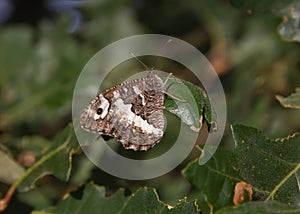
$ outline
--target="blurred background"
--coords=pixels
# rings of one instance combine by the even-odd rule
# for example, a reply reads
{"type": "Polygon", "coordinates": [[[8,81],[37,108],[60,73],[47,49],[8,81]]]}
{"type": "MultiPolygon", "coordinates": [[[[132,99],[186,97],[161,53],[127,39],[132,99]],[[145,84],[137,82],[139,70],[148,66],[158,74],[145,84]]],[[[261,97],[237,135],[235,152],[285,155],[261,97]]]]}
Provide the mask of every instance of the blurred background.
{"type": "MultiPolygon", "coordinates": [[[[26,0],[0,0],[0,149],[8,154],[25,168],[30,167],[35,161],[35,151],[41,151],[44,145],[50,144],[53,137],[72,121],[71,108],[73,90],[79,74],[86,63],[94,54],[107,45],[117,40],[133,35],[149,33],[170,35],[186,41],[196,47],[208,58],[218,74],[223,85],[227,101],[228,122],[222,145],[231,148],[233,143],[229,125],[235,123],[241,123],[261,129],[271,137],[282,137],[300,130],[299,123],[300,115],[295,110],[283,108],[275,98],[276,94],[287,96],[299,85],[300,63],[300,45],[296,42],[289,42],[282,39],[277,30],[283,18],[264,11],[253,11],[234,7],[229,1],[219,0],[202,1],[158,0],[149,1],[143,0],[119,0],[115,1],[103,0],[26,0]]],[[[98,169],[82,154],[75,157],[73,171],[70,182],[62,182],[52,176],[47,176],[38,181],[37,188],[14,197],[8,213],[22,208],[24,212],[45,207],[54,203],[65,190],[92,180],[96,183],[106,187],[108,196],[121,186],[131,192],[143,185],[157,188],[161,200],[173,204],[180,198],[193,191],[191,186],[180,174],[181,170],[200,153],[195,149],[187,159],[173,171],[159,178],[143,181],[131,181],[113,177],[98,169]]],[[[0,189],[0,198],[4,195],[11,181],[1,180],[0,189]]]]}

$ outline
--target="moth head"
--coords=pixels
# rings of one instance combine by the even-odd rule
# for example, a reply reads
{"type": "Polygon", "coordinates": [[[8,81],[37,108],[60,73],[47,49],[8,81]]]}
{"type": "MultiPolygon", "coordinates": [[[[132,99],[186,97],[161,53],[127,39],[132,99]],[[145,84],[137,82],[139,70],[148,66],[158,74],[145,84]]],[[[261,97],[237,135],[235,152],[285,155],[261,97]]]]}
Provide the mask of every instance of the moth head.
{"type": "Polygon", "coordinates": [[[107,116],[109,109],[110,104],[108,100],[101,94],[100,94],[93,100],[92,101],[83,111],[80,118],[80,123],[82,128],[88,131],[96,132],[100,130],[97,130],[98,126],[97,123],[102,120],[107,116]]]}

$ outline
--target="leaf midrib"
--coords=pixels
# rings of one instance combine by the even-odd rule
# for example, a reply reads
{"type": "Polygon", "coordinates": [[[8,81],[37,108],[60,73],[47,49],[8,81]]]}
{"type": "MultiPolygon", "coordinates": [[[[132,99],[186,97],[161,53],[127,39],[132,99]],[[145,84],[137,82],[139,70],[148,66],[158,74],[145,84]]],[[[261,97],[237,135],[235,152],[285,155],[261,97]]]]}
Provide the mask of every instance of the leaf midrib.
{"type": "Polygon", "coordinates": [[[283,178],[275,187],[271,192],[268,197],[267,197],[265,201],[267,201],[271,199],[279,189],[292,175],[298,171],[300,167],[300,162],[294,169],[289,172],[291,173],[287,173],[289,174],[283,178]]]}
{"type": "MultiPolygon", "coordinates": [[[[258,153],[269,158],[271,158],[270,157],[278,160],[286,164],[291,166],[295,166],[284,178],[280,180],[280,181],[272,190],[268,196],[265,200],[266,201],[270,200],[276,193],[285,182],[295,173],[300,169],[300,163],[293,163],[285,160],[271,153],[268,153],[264,150],[260,150],[255,147],[254,146],[253,150],[258,153]]],[[[268,190],[267,192],[269,192],[268,190]]]]}

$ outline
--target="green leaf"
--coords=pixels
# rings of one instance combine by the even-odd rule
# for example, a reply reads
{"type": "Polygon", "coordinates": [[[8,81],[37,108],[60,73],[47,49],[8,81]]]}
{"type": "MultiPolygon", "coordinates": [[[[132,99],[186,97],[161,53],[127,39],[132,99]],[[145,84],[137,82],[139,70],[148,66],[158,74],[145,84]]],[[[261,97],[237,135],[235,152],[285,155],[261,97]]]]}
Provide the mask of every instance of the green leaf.
{"type": "Polygon", "coordinates": [[[197,199],[198,207],[203,211],[216,210],[226,205],[231,205],[234,191],[235,183],[241,180],[237,171],[233,168],[234,155],[229,151],[221,149],[218,149],[214,155],[207,163],[203,165],[199,165],[197,160],[190,163],[183,171],[184,176],[199,190],[197,193],[197,199]]]}
{"type": "Polygon", "coordinates": [[[20,190],[25,190],[30,186],[34,185],[35,181],[44,176],[50,174],[55,176],[63,181],[67,181],[69,178],[71,170],[71,166],[72,155],[78,150],[79,146],[76,140],[72,125],[69,125],[58,135],[52,143],[41,156],[39,160],[35,164],[25,171],[22,177],[20,177],[18,181],[18,185],[17,185],[20,190]]]}
{"type": "Polygon", "coordinates": [[[101,187],[91,184],[86,184],[83,195],[81,199],[78,199],[70,195],[67,199],[61,201],[56,207],[46,210],[50,213],[79,213],[77,214],[84,213],[117,213],[122,208],[124,203],[129,199],[125,197],[124,190],[120,190],[116,192],[116,193],[109,197],[105,197],[105,188],[101,187]]]}
{"type": "Polygon", "coordinates": [[[254,128],[241,125],[232,125],[232,129],[234,140],[236,145],[237,159],[237,163],[238,169],[246,182],[250,184],[259,195],[267,201],[272,199],[292,205],[300,206],[300,190],[299,192],[300,174],[300,134],[296,134],[280,139],[269,139],[260,131],[254,128]]]}
{"type": "Polygon", "coordinates": [[[195,202],[186,202],[186,200],[183,200],[179,202],[174,208],[168,210],[166,209],[165,208],[166,212],[166,213],[171,214],[177,214],[188,213],[190,214],[194,213],[198,213],[195,202]]]}
{"type": "MultiPolygon", "coordinates": [[[[72,196],[70,196],[66,199],[59,202],[57,206],[47,209],[46,212],[40,212],[43,213],[61,213],[59,214],[68,213],[76,213],[80,214],[89,213],[118,213],[120,214],[131,213],[129,214],[136,213],[142,214],[147,213],[176,213],[180,214],[184,212],[193,213],[198,213],[194,204],[190,202],[182,201],[175,207],[169,209],[166,204],[159,201],[156,191],[153,189],[141,188],[136,192],[127,198],[123,189],[118,190],[118,191],[109,197],[105,197],[105,188],[101,187],[91,184],[87,184],[85,187],[82,198],[79,199],[72,196]]],[[[41,213],[37,211],[33,213],[41,213]]]]}
{"type": "Polygon", "coordinates": [[[33,42],[35,35],[34,30],[29,27],[6,27],[1,29],[0,42],[0,65],[1,69],[0,78],[0,88],[3,99],[0,105],[0,127],[8,127],[16,125],[20,122],[28,124],[31,129],[41,131],[39,124],[56,121],[69,114],[71,104],[70,99],[73,93],[76,77],[80,70],[90,55],[86,56],[87,50],[84,46],[80,45],[66,32],[62,30],[61,26],[57,25],[50,27],[45,23],[39,31],[38,41],[33,42]]]}
{"type": "Polygon", "coordinates": [[[191,129],[197,131],[197,132],[201,129],[203,120],[210,126],[216,127],[216,115],[204,90],[197,86],[187,81],[183,80],[177,80],[172,78],[167,81],[167,90],[169,94],[176,96],[177,97],[173,98],[169,96],[165,99],[164,107],[165,105],[166,110],[174,114],[180,118],[186,125],[190,126],[191,129]],[[175,99],[177,98],[182,100],[175,99]]]}
{"type": "Polygon", "coordinates": [[[135,193],[133,195],[124,206],[121,210],[120,213],[125,214],[129,213],[128,214],[135,213],[138,211],[140,213],[149,213],[150,211],[154,213],[160,213],[164,210],[165,206],[164,204],[158,202],[158,197],[156,191],[152,189],[145,188],[141,188],[135,193]]]}
{"type": "Polygon", "coordinates": [[[294,1],[295,0],[285,0],[287,1],[275,0],[271,1],[267,0],[250,0],[246,1],[242,0],[230,0],[230,1],[233,6],[247,10],[253,10],[253,12],[267,12],[276,11],[280,9],[294,1]]]}
{"type": "Polygon", "coordinates": [[[296,88],[295,93],[293,93],[287,97],[283,97],[279,95],[276,95],[276,98],[281,104],[283,106],[286,108],[291,108],[300,109],[300,88],[296,88]]]}
{"type": "Polygon", "coordinates": [[[189,211],[188,213],[197,213],[197,210],[194,203],[188,203],[184,201],[178,204],[175,208],[171,208],[169,209],[167,205],[159,201],[158,195],[154,189],[142,188],[132,195],[132,196],[120,211],[119,213],[125,214],[138,213],[142,214],[151,213],[178,213],[178,214],[182,213],[182,210],[189,211]]]}
{"type": "Polygon", "coordinates": [[[271,214],[284,213],[298,213],[300,212],[300,208],[293,207],[276,201],[270,200],[272,201],[262,202],[259,201],[255,202],[250,202],[237,206],[225,208],[220,210],[215,213],[218,214],[239,214],[241,213],[246,214],[250,214],[254,213],[258,214],[273,213],[271,214]]]}
{"type": "Polygon", "coordinates": [[[297,0],[284,0],[286,1],[278,0],[271,0],[273,1],[265,0],[250,0],[246,1],[242,0],[231,0],[231,3],[235,6],[246,10],[250,10],[253,12],[269,12],[274,14],[274,15],[282,17],[283,20],[281,24],[279,25],[278,32],[283,39],[289,41],[295,41],[300,42],[300,28],[299,24],[300,14],[300,2],[297,0]]]}
{"type": "Polygon", "coordinates": [[[0,181],[5,183],[7,184],[11,184],[16,180],[21,177],[24,173],[24,169],[8,155],[1,151],[0,152],[0,181]]]}

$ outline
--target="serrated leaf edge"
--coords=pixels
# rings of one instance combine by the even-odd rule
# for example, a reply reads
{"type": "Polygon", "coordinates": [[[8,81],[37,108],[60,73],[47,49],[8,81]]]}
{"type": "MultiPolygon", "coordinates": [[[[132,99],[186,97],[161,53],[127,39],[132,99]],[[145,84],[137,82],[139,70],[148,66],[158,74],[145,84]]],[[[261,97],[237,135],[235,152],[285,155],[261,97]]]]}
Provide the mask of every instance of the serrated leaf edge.
{"type": "MultiPolygon", "coordinates": [[[[271,192],[266,192],[270,195],[264,200],[267,201],[271,200],[276,193],[283,184],[295,173],[300,169],[300,163],[296,165],[292,163],[290,163],[277,157],[278,156],[271,156],[290,165],[292,165],[296,167],[288,173],[274,188],[271,192]]],[[[238,126],[246,128],[256,129],[267,141],[276,142],[274,143],[278,142],[283,143],[283,142],[291,139],[296,137],[299,133],[294,133],[291,135],[285,136],[287,137],[273,139],[269,137],[268,137],[260,130],[255,128],[237,124],[233,125],[231,125],[231,129],[233,134],[233,137],[236,145],[236,138],[234,133],[234,127],[238,126]]],[[[257,151],[255,152],[259,152],[262,154],[265,154],[260,151],[257,151]]],[[[266,154],[269,156],[270,156],[270,154],[266,154]]],[[[263,192],[265,192],[264,190],[263,192]]]]}

